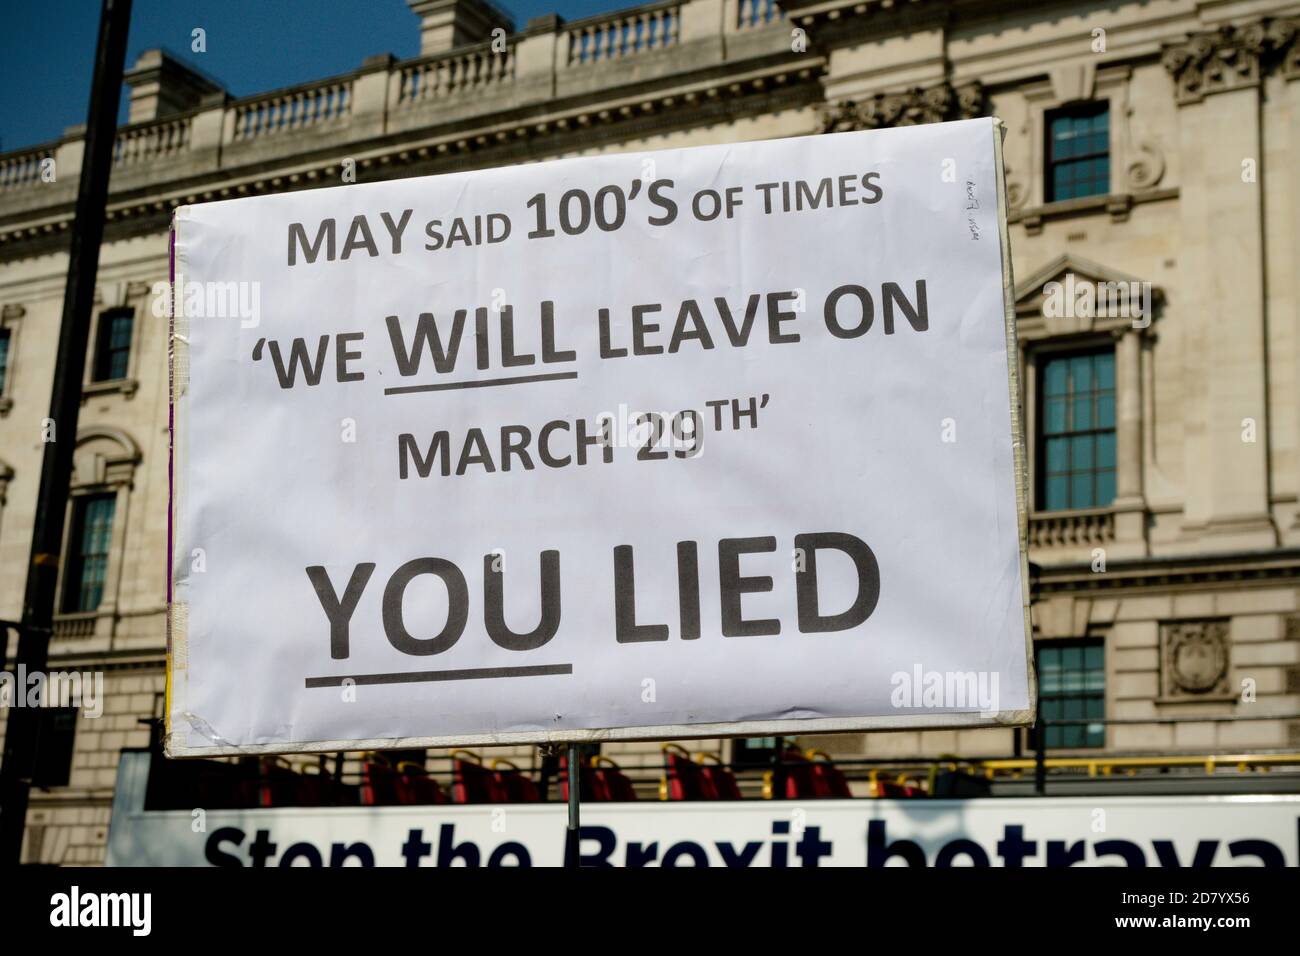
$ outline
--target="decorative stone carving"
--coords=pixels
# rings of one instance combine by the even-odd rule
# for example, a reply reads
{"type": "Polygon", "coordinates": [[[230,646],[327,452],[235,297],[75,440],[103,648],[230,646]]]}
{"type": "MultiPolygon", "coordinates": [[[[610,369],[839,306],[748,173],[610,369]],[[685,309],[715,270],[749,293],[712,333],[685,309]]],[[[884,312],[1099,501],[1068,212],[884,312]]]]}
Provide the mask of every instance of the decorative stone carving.
{"type": "Polygon", "coordinates": [[[1161,60],[1175,80],[1177,101],[1181,105],[1199,102],[1207,95],[1259,85],[1262,63],[1280,54],[1282,73],[1291,79],[1300,74],[1300,54],[1296,47],[1297,22],[1293,17],[1276,20],[1262,20],[1238,26],[1226,25],[1216,30],[1192,35],[1186,42],[1166,46],[1161,60]]]}
{"type": "Polygon", "coordinates": [[[1300,79],[1300,18],[1288,18],[1270,21],[1266,28],[1271,46],[1280,53],[1280,72],[1287,81],[1300,79]]]}
{"type": "Polygon", "coordinates": [[[1230,696],[1228,623],[1222,620],[1170,622],[1161,625],[1161,668],[1163,697],[1168,700],[1194,700],[1230,696]]]}
{"type": "Polygon", "coordinates": [[[973,81],[954,88],[957,99],[957,114],[956,119],[972,119],[987,115],[987,97],[982,83],[978,81],[973,81]]]}
{"type": "Polygon", "coordinates": [[[1163,176],[1165,169],[1165,161],[1163,153],[1155,143],[1150,140],[1142,140],[1135,145],[1137,157],[1131,160],[1127,169],[1127,180],[1129,188],[1135,192],[1141,192],[1155,188],[1163,176]]]}
{"type": "Polygon", "coordinates": [[[822,132],[841,132],[899,126],[906,126],[986,116],[986,96],[982,83],[975,81],[956,87],[946,82],[927,88],[918,88],[896,93],[878,94],[861,101],[847,100],[821,107],[822,132]]]}

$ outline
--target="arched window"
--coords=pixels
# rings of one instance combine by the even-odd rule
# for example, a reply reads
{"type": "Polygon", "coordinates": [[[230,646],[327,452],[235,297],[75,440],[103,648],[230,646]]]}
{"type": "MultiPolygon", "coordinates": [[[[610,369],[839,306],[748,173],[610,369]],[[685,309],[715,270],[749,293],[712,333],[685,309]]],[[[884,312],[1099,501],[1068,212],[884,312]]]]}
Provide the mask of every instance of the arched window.
{"type": "Polygon", "coordinates": [[[116,617],[130,493],[135,470],[141,458],[138,446],[123,430],[95,425],[82,430],[78,436],[71,486],[55,630],[59,637],[87,637],[93,635],[111,636],[116,617]]]}

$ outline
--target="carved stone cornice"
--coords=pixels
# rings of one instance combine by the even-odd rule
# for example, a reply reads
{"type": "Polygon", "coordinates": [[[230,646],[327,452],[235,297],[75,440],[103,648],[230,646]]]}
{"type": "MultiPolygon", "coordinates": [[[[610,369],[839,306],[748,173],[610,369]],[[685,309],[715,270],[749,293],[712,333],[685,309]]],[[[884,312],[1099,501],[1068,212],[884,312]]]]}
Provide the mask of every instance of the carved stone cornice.
{"type": "Polygon", "coordinates": [[[1297,22],[1293,17],[1274,20],[1265,19],[1241,25],[1225,25],[1215,30],[1190,35],[1186,41],[1165,46],[1162,56],[1162,63],[1175,81],[1176,98],[1179,105],[1197,104],[1208,95],[1258,86],[1265,66],[1280,59],[1282,73],[1290,78],[1300,74],[1300,55],[1297,51],[1297,22]]]}
{"type": "Polygon", "coordinates": [[[1268,23],[1266,29],[1271,46],[1278,54],[1278,69],[1282,76],[1289,81],[1300,79],[1300,17],[1275,19],[1268,23]]]}
{"type": "Polygon", "coordinates": [[[1087,561],[1071,564],[1052,564],[1042,561],[1031,568],[1031,593],[1035,601],[1063,593],[1097,593],[1123,591],[1135,594],[1152,594],[1204,590],[1219,587],[1241,590],[1259,587],[1292,587],[1300,585],[1300,549],[1277,549],[1271,552],[1246,552],[1168,557],[1153,557],[1122,561],[1110,560],[1105,574],[1095,573],[1087,561]]]}
{"type": "Polygon", "coordinates": [[[946,81],[934,86],[891,93],[880,93],[860,101],[846,100],[821,107],[821,132],[841,132],[926,124],[951,120],[975,118],[986,114],[986,96],[982,83],[975,81],[955,86],[946,81]]]}

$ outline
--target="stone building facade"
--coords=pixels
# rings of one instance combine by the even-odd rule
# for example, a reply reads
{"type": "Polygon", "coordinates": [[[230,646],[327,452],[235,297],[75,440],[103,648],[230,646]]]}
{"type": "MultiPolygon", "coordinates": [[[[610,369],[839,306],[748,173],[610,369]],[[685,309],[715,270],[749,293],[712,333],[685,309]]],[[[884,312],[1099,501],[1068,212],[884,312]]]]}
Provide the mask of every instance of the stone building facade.
{"type": "MultiPolygon", "coordinates": [[[[194,67],[155,50],[129,68],[130,118],[118,135],[85,385],[51,668],[105,674],[104,715],[50,727],[48,785],[33,792],[24,859],[65,864],[101,861],[120,748],[144,746],[164,693],[168,463],[167,321],[154,313],[154,288],[166,275],[170,210],[183,203],[617,151],[638,151],[995,115],[1003,118],[1033,502],[1029,533],[1035,603],[1033,617],[1045,717],[1098,722],[1046,725],[1053,753],[1263,754],[1300,749],[1300,202],[1300,4],[1278,0],[1166,0],[1020,3],[992,0],[667,0],[574,22],[539,17],[520,28],[480,0],[409,0],[421,20],[421,55],[408,61],[377,54],[348,74],[236,100],[194,67]]],[[[19,618],[84,133],[73,127],[56,143],[0,154],[0,619],[19,618]]],[[[846,758],[1025,753],[1026,730],[986,729],[820,737],[800,742],[846,758]]],[[[657,761],[655,745],[607,746],[615,759],[657,761]]],[[[735,743],[704,742],[727,757],[735,743]]]]}

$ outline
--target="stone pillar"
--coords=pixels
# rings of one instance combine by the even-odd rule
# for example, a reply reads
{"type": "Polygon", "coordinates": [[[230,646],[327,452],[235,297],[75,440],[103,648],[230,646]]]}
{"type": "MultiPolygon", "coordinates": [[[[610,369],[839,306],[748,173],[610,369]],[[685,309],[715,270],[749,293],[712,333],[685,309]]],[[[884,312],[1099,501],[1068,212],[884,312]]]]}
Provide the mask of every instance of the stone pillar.
{"type": "Polygon", "coordinates": [[[568,59],[568,47],[560,54],[560,40],[564,35],[564,21],[552,12],[543,17],[533,17],[524,28],[524,32],[515,44],[515,82],[520,83],[528,99],[549,99],[555,95],[555,73],[568,59]]]}
{"type": "Polygon", "coordinates": [[[508,15],[485,0],[407,0],[408,5],[421,19],[421,55],[445,52],[460,46],[490,39],[494,29],[503,29],[507,35],[513,31],[513,22],[508,15]]]}
{"type": "Polygon", "coordinates": [[[128,123],[147,121],[196,107],[207,94],[222,92],[219,85],[161,49],[151,49],[143,52],[134,65],[124,76],[124,81],[130,88],[128,123]]]}
{"type": "Polygon", "coordinates": [[[379,54],[365,59],[360,70],[353,81],[351,106],[353,130],[357,136],[378,136],[386,132],[386,121],[390,102],[395,103],[393,76],[401,72],[394,69],[396,60],[392,54],[379,54]]]}
{"type": "Polygon", "coordinates": [[[720,44],[725,28],[724,18],[730,13],[734,18],[736,7],[725,0],[687,0],[682,5],[679,37],[682,44],[687,44],[703,40],[712,40],[720,44]]]}
{"type": "Polygon", "coordinates": [[[222,146],[228,97],[223,90],[204,95],[198,105],[199,111],[192,120],[190,134],[190,148],[193,153],[200,153],[207,150],[219,152],[222,146]]]}
{"type": "MultiPolygon", "coordinates": [[[[1300,179],[1294,172],[1295,158],[1300,151],[1300,17],[1272,21],[1270,34],[1280,55],[1278,72],[1283,88],[1274,105],[1285,108],[1286,119],[1278,133],[1283,155],[1292,168],[1290,176],[1280,183],[1270,180],[1269,188],[1281,195],[1279,221],[1286,224],[1287,233],[1278,243],[1273,274],[1277,283],[1289,283],[1289,296],[1284,298],[1276,318],[1279,326],[1289,323],[1292,337],[1292,384],[1289,398],[1293,411],[1300,409],[1300,275],[1294,268],[1300,253],[1300,179]]],[[[1293,490],[1300,494],[1300,413],[1297,413],[1292,438],[1294,445],[1291,484],[1293,490]]],[[[1293,519],[1284,532],[1284,543],[1292,547],[1300,547],[1300,501],[1293,519]]]]}
{"type": "Polygon", "coordinates": [[[1180,256],[1179,307],[1176,320],[1183,325],[1190,378],[1203,380],[1189,395],[1185,463],[1185,531],[1215,550],[1251,550],[1277,546],[1277,536],[1270,512],[1268,458],[1269,446],[1265,349],[1263,214],[1258,167],[1260,156],[1260,62],[1266,41],[1262,23],[1201,33],[1165,50],[1163,60],[1174,80],[1178,105],[1182,164],[1179,203],[1184,249],[1180,256]]]}
{"type": "Polygon", "coordinates": [[[55,151],[56,173],[61,181],[69,181],[75,185],[78,181],[84,160],[86,127],[83,123],[65,128],[63,137],[55,151]]]}
{"type": "Polygon", "coordinates": [[[1146,542],[1146,510],[1143,480],[1141,340],[1142,332],[1137,328],[1126,328],[1115,333],[1116,343],[1116,498],[1114,502],[1116,540],[1123,542],[1146,542]]]}

